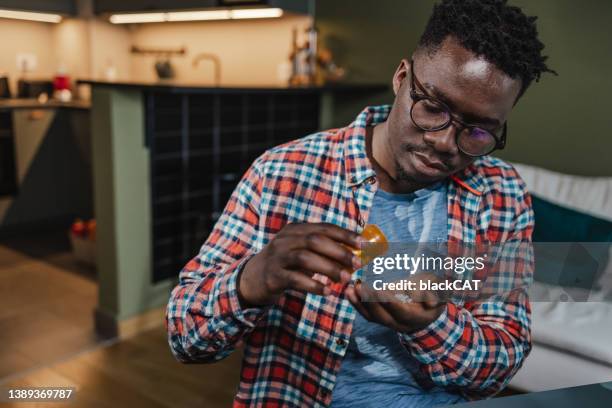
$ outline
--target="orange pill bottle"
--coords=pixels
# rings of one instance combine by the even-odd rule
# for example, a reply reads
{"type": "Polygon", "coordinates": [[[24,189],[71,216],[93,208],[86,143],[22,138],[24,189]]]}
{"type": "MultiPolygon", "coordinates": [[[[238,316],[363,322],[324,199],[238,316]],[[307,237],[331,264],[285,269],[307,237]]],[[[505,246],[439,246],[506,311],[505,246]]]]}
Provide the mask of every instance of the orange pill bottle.
{"type": "Polygon", "coordinates": [[[384,234],[379,227],[373,224],[367,224],[361,234],[361,237],[366,241],[362,244],[362,248],[356,249],[352,249],[353,253],[361,259],[362,266],[364,266],[371,262],[375,258],[384,255],[389,249],[387,240],[384,234]]]}

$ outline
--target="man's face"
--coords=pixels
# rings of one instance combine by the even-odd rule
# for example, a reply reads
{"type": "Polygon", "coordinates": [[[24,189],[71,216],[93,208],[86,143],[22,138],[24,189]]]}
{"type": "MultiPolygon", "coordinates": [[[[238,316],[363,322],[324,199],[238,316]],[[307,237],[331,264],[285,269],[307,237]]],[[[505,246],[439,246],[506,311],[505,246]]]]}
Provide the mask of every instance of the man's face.
{"type": "Polygon", "coordinates": [[[494,131],[500,130],[512,108],[520,90],[521,83],[519,79],[513,79],[493,65],[464,48],[453,37],[448,37],[434,54],[421,49],[414,54],[412,68],[407,60],[403,60],[393,78],[393,84],[396,97],[388,119],[388,150],[391,154],[394,162],[396,177],[400,180],[429,184],[440,180],[463,169],[473,162],[474,158],[466,155],[459,150],[456,143],[456,134],[459,129],[454,121],[447,129],[424,132],[411,121],[410,110],[413,102],[410,95],[410,70],[414,68],[414,74],[424,89],[415,89],[420,95],[424,92],[442,101],[452,110],[453,114],[464,122],[494,131]]]}

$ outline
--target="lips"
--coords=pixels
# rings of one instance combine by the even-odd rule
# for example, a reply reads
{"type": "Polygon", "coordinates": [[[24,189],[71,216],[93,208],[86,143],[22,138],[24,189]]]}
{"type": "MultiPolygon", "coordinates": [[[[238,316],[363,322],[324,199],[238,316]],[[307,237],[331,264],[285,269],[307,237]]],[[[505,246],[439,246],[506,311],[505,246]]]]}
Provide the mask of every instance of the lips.
{"type": "Polygon", "coordinates": [[[420,153],[415,153],[415,154],[422,162],[422,163],[428,167],[441,171],[445,171],[447,170],[447,166],[442,163],[443,162],[437,160],[433,160],[424,155],[420,153]]]}

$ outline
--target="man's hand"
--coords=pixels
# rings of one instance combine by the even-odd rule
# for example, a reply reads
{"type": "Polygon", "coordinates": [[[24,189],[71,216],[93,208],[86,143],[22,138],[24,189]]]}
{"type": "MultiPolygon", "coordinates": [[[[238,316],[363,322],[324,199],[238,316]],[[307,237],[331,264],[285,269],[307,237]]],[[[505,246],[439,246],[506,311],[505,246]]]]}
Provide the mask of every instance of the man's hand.
{"type": "Polygon", "coordinates": [[[358,281],[354,286],[348,286],[345,292],[346,296],[356,309],[369,321],[384,325],[398,332],[410,333],[426,327],[440,316],[446,306],[446,302],[441,299],[433,292],[417,291],[406,292],[411,298],[419,300],[408,303],[403,303],[397,298],[393,299],[399,292],[385,292],[373,290],[365,287],[358,281]]]}
{"type": "Polygon", "coordinates": [[[287,224],[263,250],[248,261],[239,277],[239,297],[243,306],[272,304],[287,288],[322,295],[330,295],[330,289],[311,277],[316,273],[325,275],[335,282],[349,283],[352,271],[361,267],[361,260],[348,247],[360,248],[360,238],[358,234],[335,225],[326,223],[306,224],[287,224]]]}

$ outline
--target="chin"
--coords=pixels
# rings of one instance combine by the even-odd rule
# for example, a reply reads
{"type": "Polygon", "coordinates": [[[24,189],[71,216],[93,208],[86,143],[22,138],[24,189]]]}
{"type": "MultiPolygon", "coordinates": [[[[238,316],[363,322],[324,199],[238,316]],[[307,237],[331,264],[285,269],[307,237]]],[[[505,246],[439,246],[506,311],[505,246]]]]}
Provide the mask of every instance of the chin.
{"type": "Polygon", "coordinates": [[[430,174],[424,173],[412,168],[407,168],[403,167],[397,172],[397,176],[398,180],[402,180],[407,181],[416,182],[420,184],[431,184],[441,180],[448,176],[446,173],[436,174],[430,174]]]}
{"type": "Polygon", "coordinates": [[[423,174],[421,174],[415,175],[415,180],[416,180],[421,183],[426,184],[432,184],[442,180],[449,176],[445,173],[438,175],[434,176],[423,174]]]}
{"type": "Polygon", "coordinates": [[[434,183],[448,177],[450,173],[446,170],[431,167],[426,165],[417,159],[413,159],[406,165],[397,165],[397,171],[398,179],[402,179],[414,181],[424,184],[429,184],[434,183]]]}

